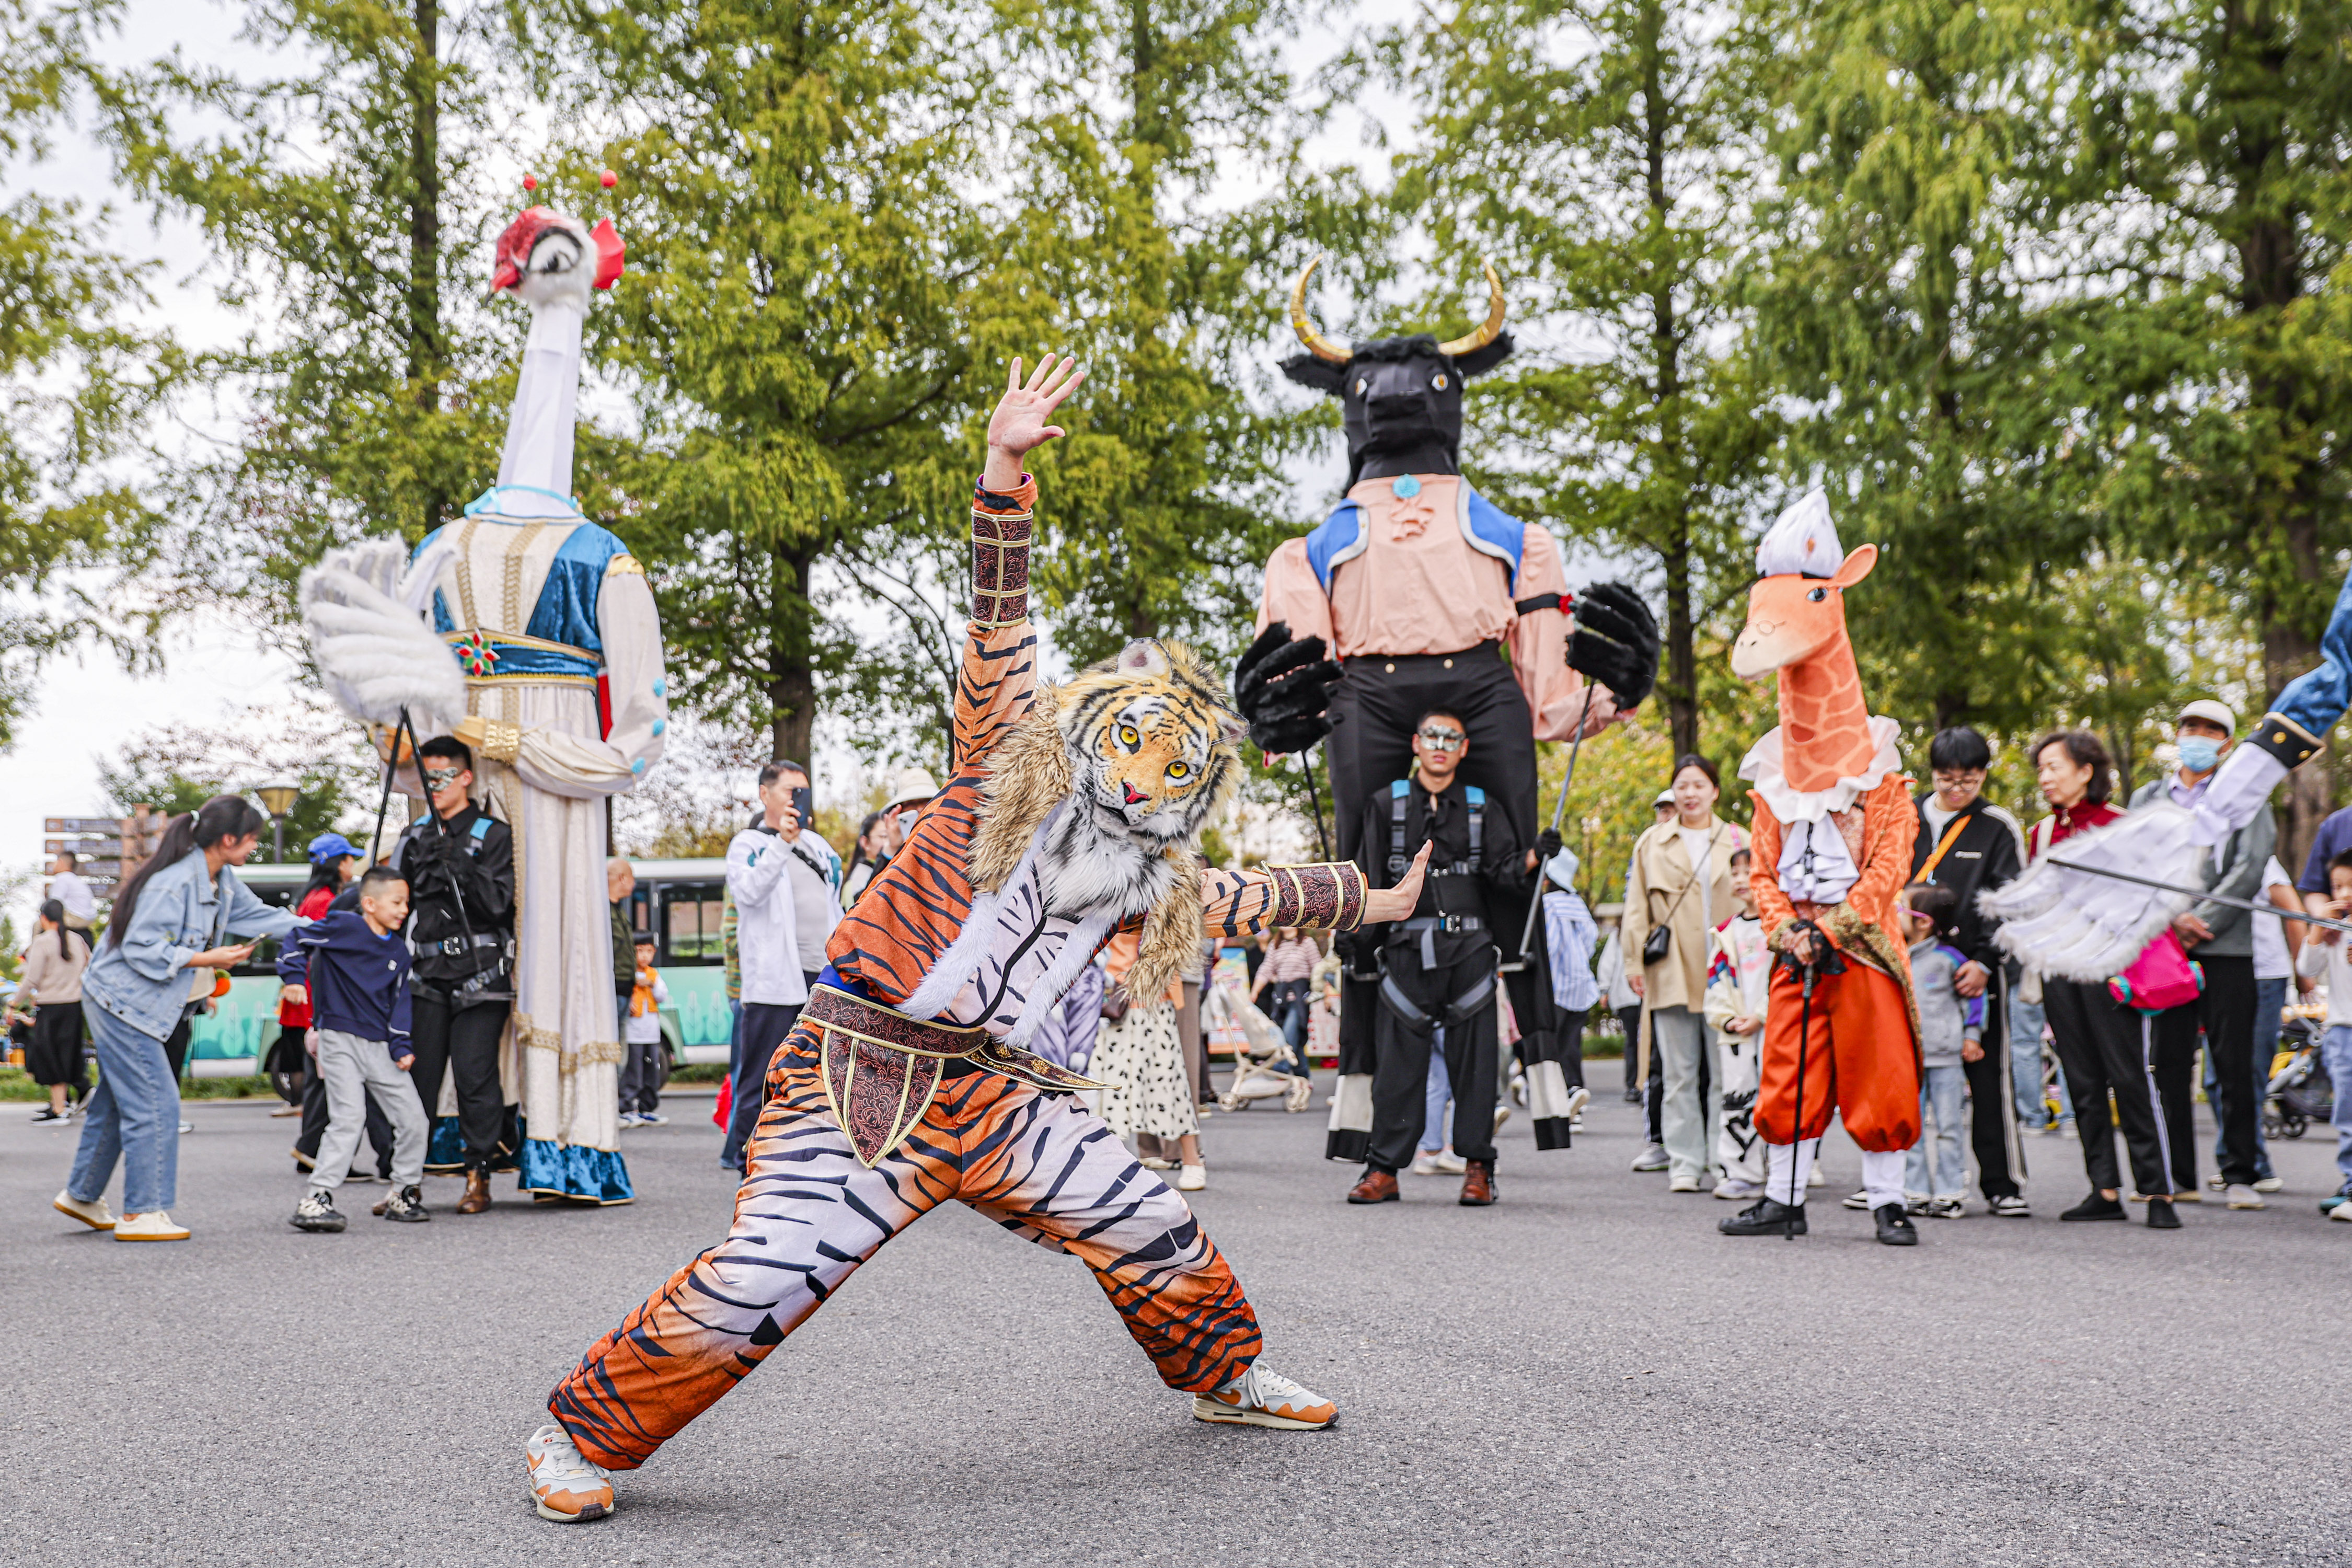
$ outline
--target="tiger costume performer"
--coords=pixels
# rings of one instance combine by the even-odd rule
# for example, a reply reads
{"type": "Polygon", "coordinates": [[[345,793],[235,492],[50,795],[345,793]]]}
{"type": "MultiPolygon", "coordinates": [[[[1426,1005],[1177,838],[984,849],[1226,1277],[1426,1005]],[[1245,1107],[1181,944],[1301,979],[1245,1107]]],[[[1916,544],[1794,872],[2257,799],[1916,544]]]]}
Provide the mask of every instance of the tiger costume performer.
{"type": "Polygon", "coordinates": [[[1084,377],[1049,355],[1024,385],[1019,364],[990,425],[990,455],[972,510],[974,603],[953,705],[951,783],[923,810],[908,842],[841,921],[803,1018],[775,1055],[728,1239],[689,1262],[588,1352],[549,1398],[553,1419],[526,1447],[533,1500],[543,1517],[572,1522],[611,1510],[610,1470],[634,1468],[759,1364],[889,1239],[939,1204],[959,1198],[1018,1236],[1084,1261],[1168,1386],[1192,1393],[1200,1419],[1302,1429],[1329,1425],[1335,1405],[1256,1365],[1260,1329],[1234,1274],[1180,1198],[1069,1091],[1095,1086],[1027,1049],[1080,971],[1118,931],[1140,932],[1131,994],[1158,995],[1209,935],[1237,939],[1274,926],[1342,930],[1409,912],[1420,885],[1372,894],[1352,863],[1224,872],[1202,868],[1197,835],[1238,784],[1240,721],[1187,650],[1144,640],[1058,689],[1037,680],[1026,593],[1035,487],[1019,459],[1062,431],[1042,422],[1084,377]]]}

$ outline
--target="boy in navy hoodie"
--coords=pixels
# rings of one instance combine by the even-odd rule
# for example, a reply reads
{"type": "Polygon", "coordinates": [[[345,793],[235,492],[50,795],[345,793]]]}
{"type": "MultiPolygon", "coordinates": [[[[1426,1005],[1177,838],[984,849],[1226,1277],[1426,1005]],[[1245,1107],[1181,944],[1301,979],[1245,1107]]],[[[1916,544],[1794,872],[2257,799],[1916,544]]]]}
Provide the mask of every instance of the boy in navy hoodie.
{"type": "Polygon", "coordinates": [[[406,1075],[415,1059],[410,1042],[409,953],[402,933],[408,915],[408,885],[389,867],[378,866],[362,875],[357,910],[333,909],[288,938],[278,967],[282,982],[308,985],[313,1020],[308,1044],[329,1100],[330,1121],[310,1176],[311,1184],[289,1222],[306,1232],[341,1232],[347,1223],[331,1201],[362,1135],[366,1098],[372,1094],[394,1128],[393,1194],[381,1211],[387,1219],[414,1223],[429,1219],[419,1189],[429,1127],[417,1090],[406,1075]]]}

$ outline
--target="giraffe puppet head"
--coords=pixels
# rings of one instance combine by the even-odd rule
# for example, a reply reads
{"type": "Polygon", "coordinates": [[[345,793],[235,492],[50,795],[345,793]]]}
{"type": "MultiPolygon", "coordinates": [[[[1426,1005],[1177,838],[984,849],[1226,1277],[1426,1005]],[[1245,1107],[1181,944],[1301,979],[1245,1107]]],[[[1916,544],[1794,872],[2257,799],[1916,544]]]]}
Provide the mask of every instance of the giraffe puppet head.
{"type": "Polygon", "coordinates": [[[1866,543],[1846,555],[1841,550],[1824,493],[1816,489],[1781,515],[1759,543],[1757,560],[1761,575],[1752,589],[1748,620],[1731,652],[1733,674],[1753,681],[1778,671],[1783,769],[1791,787],[1808,792],[1833,787],[1840,779],[1864,774],[1876,752],[1846,625],[1843,593],[1869,574],[1876,560],[1876,547],[1866,543]]]}

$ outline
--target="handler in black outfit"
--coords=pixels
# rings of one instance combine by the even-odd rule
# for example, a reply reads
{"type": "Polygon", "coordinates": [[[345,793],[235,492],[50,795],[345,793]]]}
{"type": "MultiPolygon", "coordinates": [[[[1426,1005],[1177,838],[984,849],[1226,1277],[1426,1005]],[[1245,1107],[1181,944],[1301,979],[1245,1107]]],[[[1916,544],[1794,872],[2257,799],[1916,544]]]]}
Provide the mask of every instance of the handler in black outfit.
{"type": "Polygon", "coordinates": [[[1412,740],[1417,775],[1405,784],[1380,789],[1361,803],[1357,858],[1372,887],[1390,887],[1425,841],[1433,847],[1424,888],[1413,917],[1356,937],[1377,944],[1382,975],[1379,985],[1370,1146],[1365,1174],[1349,1194],[1349,1203],[1391,1202],[1399,1196],[1395,1173],[1409,1163],[1423,1131],[1429,1054],[1441,1041],[1456,1105],[1453,1143],[1466,1167],[1460,1202],[1478,1206],[1495,1202],[1493,1116],[1498,1075],[1497,947],[1518,933],[1498,931],[1495,918],[1507,893],[1521,908],[1539,857],[1559,847],[1549,832],[1530,852],[1506,810],[1457,777],[1468,750],[1464,723],[1441,708],[1421,716],[1412,740]]]}
{"type": "Polygon", "coordinates": [[[457,1212],[473,1215],[489,1207],[488,1174],[493,1165],[509,1158],[499,1055],[512,1004],[511,956],[515,910],[511,828],[473,805],[473,758],[469,748],[452,736],[439,736],[419,747],[433,811],[403,832],[391,860],[411,887],[413,1080],[430,1118],[436,1111],[445,1071],[454,1077],[467,1187],[457,1212]]]}

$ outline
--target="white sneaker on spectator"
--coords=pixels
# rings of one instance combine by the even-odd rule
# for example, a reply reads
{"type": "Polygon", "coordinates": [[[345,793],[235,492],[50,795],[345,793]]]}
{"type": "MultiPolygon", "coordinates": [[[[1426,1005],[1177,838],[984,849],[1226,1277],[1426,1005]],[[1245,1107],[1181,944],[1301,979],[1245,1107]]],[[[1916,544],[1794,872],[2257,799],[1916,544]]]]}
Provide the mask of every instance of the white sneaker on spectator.
{"type": "Polygon", "coordinates": [[[1931,1197],[1923,1212],[1929,1217],[1953,1219],[1965,1216],[1966,1211],[1965,1199],[1957,1196],[1931,1197]]]}
{"type": "Polygon", "coordinates": [[[177,1241],[188,1239],[191,1233],[172,1220],[167,1212],[158,1211],[125,1215],[112,1229],[117,1241],[177,1241]]]}
{"type": "Polygon", "coordinates": [[[1204,1190],[1208,1184],[1207,1174],[1204,1165],[1188,1164],[1180,1168],[1178,1178],[1174,1184],[1176,1190],[1182,1192],[1195,1192],[1204,1190]]]}
{"type": "Polygon", "coordinates": [[[1808,1188],[1819,1188],[1826,1185],[1826,1177],[1817,1162],[1811,1170],[1807,1183],[1808,1188]]]}
{"type": "Polygon", "coordinates": [[[1988,1205],[1990,1214],[2000,1217],[2031,1217],[2030,1204],[2021,1195],[2011,1194],[1990,1199],[1988,1205]]]}
{"type": "Polygon", "coordinates": [[[2273,1194],[2282,1191],[2284,1186],[2283,1179],[2273,1175],[2260,1178],[2252,1184],[2254,1192],[2264,1194],[2273,1194]]]}
{"type": "Polygon", "coordinates": [[[58,1211],[76,1219],[94,1229],[113,1230],[118,1221],[102,1197],[86,1204],[72,1198],[68,1191],[61,1189],[53,1201],[53,1205],[58,1211]]]}
{"type": "Polygon", "coordinates": [[[2225,1188],[2224,1195],[2227,1206],[2233,1210],[2262,1210],[2267,1206],[2263,1196],[2252,1187],[2241,1184],[2231,1184],[2225,1188]]]}
{"type": "Polygon", "coordinates": [[[1632,1163],[1631,1170],[1645,1173],[1664,1171],[1669,1168],[1670,1159],[1663,1144],[1652,1142],[1646,1145],[1632,1163]]]}
{"type": "Polygon", "coordinates": [[[667,1123],[667,1118],[656,1112],[641,1111],[636,1114],[636,1121],[639,1125],[661,1125],[667,1123]]]}
{"type": "Polygon", "coordinates": [[[578,1522],[608,1516],[616,1505],[608,1472],[586,1459],[563,1427],[552,1423],[541,1427],[526,1442],[526,1459],[529,1493],[539,1516],[559,1522],[578,1522]]]}
{"type": "Polygon", "coordinates": [[[1762,1184],[1740,1178],[1726,1177],[1718,1182],[1713,1189],[1713,1197],[1730,1201],[1751,1201],[1764,1196],[1765,1189],[1762,1184]]]}
{"type": "Polygon", "coordinates": [[[1856,1191],[1843,1200],[1843,1206],[1846,1209],[1864,1212],[1869,1211],[1872,1207],[1866,1189],[1856,1191]]]}
{"type": "Polygon", "coordinates": [[[1703,1190],[1700,1179],[1696,1175],[1677,1173],[1670,1176],[1669,1190],[1674,1193],[1696,1193],[1703,1190]]]}

